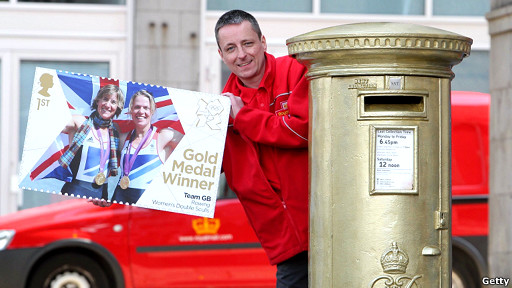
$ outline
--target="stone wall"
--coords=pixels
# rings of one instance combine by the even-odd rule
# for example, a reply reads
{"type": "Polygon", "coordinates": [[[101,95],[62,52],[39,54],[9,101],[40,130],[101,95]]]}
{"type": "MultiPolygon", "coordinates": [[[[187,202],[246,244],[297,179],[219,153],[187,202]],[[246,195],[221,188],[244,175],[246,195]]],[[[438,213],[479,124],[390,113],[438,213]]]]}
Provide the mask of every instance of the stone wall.
{"type": "Polygon", "coordinates": [[[510,127],[512,122],[512,59],[511,55],[512,47],[512,0],[491,0],[492,10],[486,15],[489,23],[489,31],[491,38],[490,67],[490,84],[491,100],[490,123],[490,173],[489,184],[490,188],[489,205],[489,264],[490,276],[497,277],[511,277],[512,257],[512,131],[510,127]]]}
{"type": "Polygon", "coordinates": [[[134,81],[190,90],[198,90],[199,84],[199,56],[200,0],[189,0],[185,1],[175,0],[135,0],[134,47],[134,65],[133,69],[134,81]]]}

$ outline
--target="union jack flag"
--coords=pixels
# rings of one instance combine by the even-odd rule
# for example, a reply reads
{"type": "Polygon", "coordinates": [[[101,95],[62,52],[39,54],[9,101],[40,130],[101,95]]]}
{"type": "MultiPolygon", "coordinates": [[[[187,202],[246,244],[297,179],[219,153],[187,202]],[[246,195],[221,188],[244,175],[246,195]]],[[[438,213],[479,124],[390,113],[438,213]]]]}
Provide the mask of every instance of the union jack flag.
{"type": "MultiPolygon", "coordinates": [[[[156,112],[153,118],[153,125],[160,129],[168,127],[172,128],[184,134],[184,132],[170,97],[168,89],[164,87],[144,84],[133,82],[80,74],[76,74],[60,71],[56,71],[64,94],[66,98],[71,114],[80,114],[88,117],[92,112],[91,105],[101,87],[110,84],[117,85],[123,92],[125,96],[125,104],[119,117],[113,120],[119,125],[121,133],[129,131],[133,129],[133,124],[128,113],[130,99],[135,92],[143,89],[149,92],[154,96],[156,105],[156,112]]],[[[61,133],[43,155],[36,164],[30,171],[30,180],[34,180],[48,178],[53,178],[65,181],[70,181],[72,177],[71,171],[60,166],[58,160],[63,153],[69,148],[69,138],[67,134],[61,133]]]]}

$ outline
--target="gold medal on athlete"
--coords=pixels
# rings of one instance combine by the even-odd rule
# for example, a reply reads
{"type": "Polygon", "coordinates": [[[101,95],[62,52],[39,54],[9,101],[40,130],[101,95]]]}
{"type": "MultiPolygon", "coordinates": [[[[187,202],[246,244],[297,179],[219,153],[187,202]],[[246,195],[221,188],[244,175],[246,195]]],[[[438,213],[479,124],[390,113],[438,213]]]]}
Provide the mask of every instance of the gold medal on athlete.
{"type": "Polygon", "coordinates": [[[131,155],[130,150],[132,145],[133,139],[133,130],[128,137],[130,139],[126,147],[126,153],[124,157],[123,170],[123,176],[120,180],[118,184],[120,188],[125,189],[129,188],[130,183],[130,179],[128,175],[129,175],[132,167],[139,152],[149,138],[153,130],[152,125],[145,134],[145,135],[137,147],[133,155],[131,155]]]}
{"type": "Polygon", "coordinates": [[[94,178],[94,182],[99,186],[103,185],[106,181],[106,177],[104,174],[104,168],[108,158],[109,157],[108,148],[110,145],[110,138],[108,138],[108,142],[104,144],[101,133],[99,129],[96,129],[97,135],[100,141],[100,163],[99,168],[100,166],[99,172],[94,178]],[[105,144],[109,146],[105,147],[105,144]]]}
{"type": "Polygon", "coordinates": [[[123,176],[120,181],[120,184],[119,184],[122,189],[127,189],[129,187],[130,181],[129,177],[127,176],[123,176]]]}
{"type": "Polygon", "coordinates": [[[105,175],[101,172],[99,173],[95,176],[94,180],[96,184],[101,186],[102,185],[105,183],[106,179],[105,175]]]}

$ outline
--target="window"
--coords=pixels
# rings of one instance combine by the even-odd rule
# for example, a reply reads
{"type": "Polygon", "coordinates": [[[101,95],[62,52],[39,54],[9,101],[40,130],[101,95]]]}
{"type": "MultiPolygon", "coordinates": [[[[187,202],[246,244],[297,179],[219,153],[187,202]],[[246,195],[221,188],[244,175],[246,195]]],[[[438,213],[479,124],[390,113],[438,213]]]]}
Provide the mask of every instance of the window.
{"type": "MultiPolygon", "coordinates": [[[[448,1],[444,0],[388,0],[384,1],[380,0],[341,1],[337,0],[318,0],[320,4],[320,13],[327,13],[354,14],[376,14],[399,15],[419,15],[423,16],[430,13],[435,16],[484,16],[490,9],[490,0],[452,0],[448,1]],[[425,7],[431,7],[432,11],[425,11],[425,7]]],[[[250,11],[294,12],[313,12],[313,4],[314,0],[285,0],[281,1],[265,0],[256,1],[246,0],[207,0],[207,10],[220,10],[225,11],[233,9],[240,9],[250,11]]],[[[20,1],[28,1],[26,0],[17,0],[20,1]]]]}
{"type": "Polygon", "coordinates": [[[321,13],[333,13],[356,14],[385,14],[408,15],[424,15],[424,0],[417,1],[401,0],[389,0],[385,1],[379,0],[368,0],[350,1],[328,0],[321,0],[321,13]]]}
{"type": "MultiPolygon", "coordinates": [[[[22,61],[20,67],[20,126],[19,134],[20,138],[19,156],[19,160],[21,160],[24,142],[33,84],[35,69],[37,66],[41,67],[54,69],[100,76],[107,77],[109,76],[109,63],[69,62],[32,61],[22,61]]],[[[23,204],[19,209],[24,209],[43,205],[58,201],[63,197],[56,195],[47,193],[30,191],[25,190],[22,195],[23,199],[23,204]]]]}
{"type": "Polygon", "coordinates": [[[120,5],[124,5],[126,4],[126,0],[18,0],[18,2],[34,2],[43,3],[41,2],[48,3],[70,3],[75,4],[79,3],[94,4],[107,4],[120,5]]]}
{"type": "Polygon", "coordinates": [[[454,123],[453,132],[457,134],[452,139],[452,172],[453,186],[483,185],[485,183],[483,167],[486,167],[483,143],[481,127],[478,126],[476,121],[469,123],[454,123]],[[470,153],[465,153],[462,157],[458,154],[468,151],[475,151],[470,153]],[[466,167],[477,167],[469,169],[466,167]]]}
{"type": "Polygon", "coordinates": [[[271,0],[261,0],[257,1],[251,0],[207,0],[207,10],[219,10],[226,11],[234,9],[239,9],[249,11],[261,11],[284,12],[312,12],[312,0],[283,0],[279,1],[271,0]]]}
{"type": "Polygon", "coordinates": [[[221,89],[223,89],[228,80],[230,75],[231,75],[231,72],[225,63],[221,61],[221,89]]]}
{"type": "Polygon", "coordinates": [[[470,56],[466,58],[460,63],[453,67],[453,71],[455,74],[455,78],[453,79],[451,89],[453,90],[468,91],[472,91],[485,93],[489,93],[489,51],[480,51],[471,51],[470,56]]]}
{"type": "Polygon", "coordinates": [[[433,15],[439,15],[462,16],[484,16],[490,9],[490,0],[452,0],[448,1],[444,0],[433,0],[433,15]]]}

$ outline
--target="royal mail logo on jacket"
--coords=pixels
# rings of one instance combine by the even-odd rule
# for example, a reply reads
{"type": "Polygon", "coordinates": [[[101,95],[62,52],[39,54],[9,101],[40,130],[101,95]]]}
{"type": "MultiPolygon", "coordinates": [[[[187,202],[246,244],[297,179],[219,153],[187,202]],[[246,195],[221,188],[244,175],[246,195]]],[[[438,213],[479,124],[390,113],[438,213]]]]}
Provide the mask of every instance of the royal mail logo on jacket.
{"type": "Polygon", "coordinates": [[[287,101],[279,103],[281,104],[281,109],[278,110],[274,113],[278,116],[284,116],[289,114],[287,101]]]}
{"type": "Polygon", "coordinates": [[[287,92],[289,93],[284,93],[277,96],[271,106],[273,105],[275,110],[275,112],[274,112],[276,116],[282,116],[289,115],[288,102],[288,98],[291,93],[292,92],[287,92]]]}

